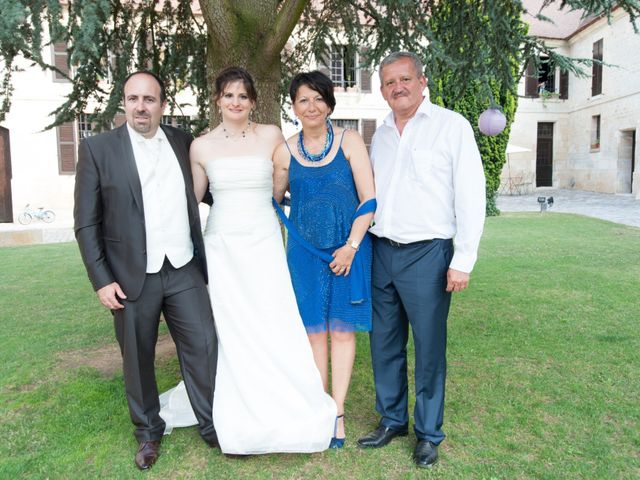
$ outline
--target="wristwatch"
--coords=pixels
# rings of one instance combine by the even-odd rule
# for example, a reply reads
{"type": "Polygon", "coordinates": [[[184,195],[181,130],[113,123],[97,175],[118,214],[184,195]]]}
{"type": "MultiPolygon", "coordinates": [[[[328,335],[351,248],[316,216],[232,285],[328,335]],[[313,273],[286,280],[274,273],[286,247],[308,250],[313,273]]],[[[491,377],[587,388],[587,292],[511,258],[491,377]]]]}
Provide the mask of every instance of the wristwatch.
{"type": "Polygon", "coordinates": [[[360,243],[350,238],[346,241],[345,245],[347,245],[354,249],[356,251],[360,250],[359,249],[360,243]]]}

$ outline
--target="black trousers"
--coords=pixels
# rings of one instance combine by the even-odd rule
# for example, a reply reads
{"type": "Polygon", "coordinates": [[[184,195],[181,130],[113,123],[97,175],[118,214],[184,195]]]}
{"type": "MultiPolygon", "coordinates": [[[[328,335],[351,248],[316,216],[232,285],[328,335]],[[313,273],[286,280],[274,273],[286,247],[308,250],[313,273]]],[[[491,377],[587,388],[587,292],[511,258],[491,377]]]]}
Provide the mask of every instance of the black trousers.
{"type": "Polygon", "coordinates": [[[217,339],[209,296],[202,273],[193,259],[183,267],[175,269],[166,258],[161,270],[154,274],[147,274],[141,295],[136,301],[121,300],[124,308],[114,312],[115,331],[122,355],[126,395],[132,421],[136,428],[134,433],[138,441],[160,440],[166,425],[159,415],[160,407],[154,364],[160,313],[162,312],[176,346],[181,372],[189,398],[199,424],[200,433],[205,440],[212,441],[217,439],[212,417],[212,411],[217,359],[217,339]]]}

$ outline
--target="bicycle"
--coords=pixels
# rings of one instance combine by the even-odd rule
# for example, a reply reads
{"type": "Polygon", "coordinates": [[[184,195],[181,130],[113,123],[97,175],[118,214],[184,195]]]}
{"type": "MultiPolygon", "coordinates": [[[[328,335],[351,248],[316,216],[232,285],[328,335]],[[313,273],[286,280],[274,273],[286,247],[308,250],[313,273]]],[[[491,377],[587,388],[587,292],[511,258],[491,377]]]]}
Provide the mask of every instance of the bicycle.
{"type": "Polygon", "coordinates": [[[37,210],[31,209],[29,204],[26,204],[24,211],[18,217],[18,222],[23,225],[27,225],[31,223],[33,219],[37,219],[42,221],[46,223],[52,223],[55,219],[55,213],[51,210],[44,210],[44,207],[39,207],[37,210]]]}

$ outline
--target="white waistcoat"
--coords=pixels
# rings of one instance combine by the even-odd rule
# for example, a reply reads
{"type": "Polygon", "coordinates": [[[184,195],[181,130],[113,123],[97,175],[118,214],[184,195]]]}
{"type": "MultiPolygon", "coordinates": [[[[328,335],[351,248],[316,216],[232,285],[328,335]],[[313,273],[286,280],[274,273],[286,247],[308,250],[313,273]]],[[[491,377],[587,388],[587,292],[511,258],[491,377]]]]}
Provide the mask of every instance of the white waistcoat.
{"type": "Polygon", "coordinates": [[[137,168],[141,182],[144,210],[146,237],[147,265],[146,273],[155,273],[159,271],[166,255],[174,268],[180,268],[190,261],[193,256],[193,245],[191,239],[184,178],[176,156],[163,130],[159,128],[153,138],[147,139],[127,125],[133,148],[137,168]]]}

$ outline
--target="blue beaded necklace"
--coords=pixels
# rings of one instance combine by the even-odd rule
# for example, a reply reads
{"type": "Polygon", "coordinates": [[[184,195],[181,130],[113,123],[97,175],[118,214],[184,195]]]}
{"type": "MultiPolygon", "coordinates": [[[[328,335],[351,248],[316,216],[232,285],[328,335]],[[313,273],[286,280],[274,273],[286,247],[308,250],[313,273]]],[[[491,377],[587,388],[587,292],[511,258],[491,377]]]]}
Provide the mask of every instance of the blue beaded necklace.
{"type": "Polygon", "coordinates": [[[327,118],[327,133],[325,143],[323,148],[321,152],[317,154],[312,154],[307,151],[304,145],[303,134],[303,130],[300,131],[297,145],[298,151],[302,157],[306,160],[310,162],[318,162],[324,159],[332,148],[334,138],[334,134],[331,122],[327,118]]]}

